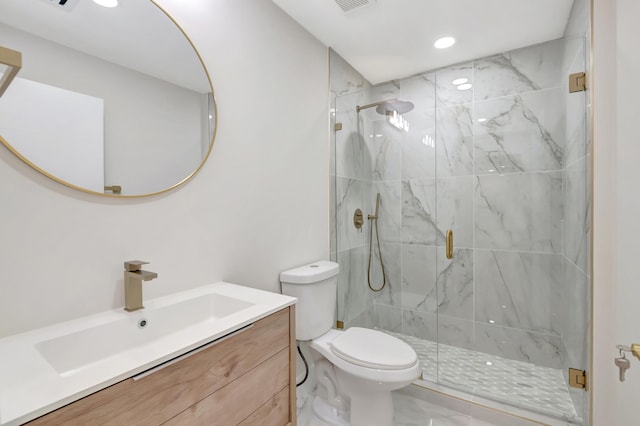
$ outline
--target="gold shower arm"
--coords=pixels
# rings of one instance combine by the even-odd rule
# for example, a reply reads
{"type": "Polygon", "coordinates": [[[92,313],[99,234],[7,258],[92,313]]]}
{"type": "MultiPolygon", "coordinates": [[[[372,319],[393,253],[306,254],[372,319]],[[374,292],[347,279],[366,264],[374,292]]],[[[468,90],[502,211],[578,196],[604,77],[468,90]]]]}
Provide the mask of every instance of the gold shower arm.
{"type": "Polygon", "coordinates": [[[21,68],[22,66],[22,53],[2,46],[0,46],[0,64],[6,65],[8,68],[4,72],[0,78],[0,96],[2,96],[13,80],[21,68]]]}
{"type": "Polygon", "coordinates": [[[382,105],[386,103],[399,101],[398,100],[397,98],[392,98],[394,99],[389,99],[364,105],[365,106],[356,105],[356,111],[359,112],[362,110],[370,108],[376,106],[382,105]]]}

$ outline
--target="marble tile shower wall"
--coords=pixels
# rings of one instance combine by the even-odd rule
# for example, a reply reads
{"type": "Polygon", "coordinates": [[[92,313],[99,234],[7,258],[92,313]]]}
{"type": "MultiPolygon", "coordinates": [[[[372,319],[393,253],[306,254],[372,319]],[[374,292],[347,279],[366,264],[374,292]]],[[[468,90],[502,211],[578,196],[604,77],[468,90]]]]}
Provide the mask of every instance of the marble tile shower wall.
{"type": "MultiPolygon", "coordinates": [[[[344,302],[339,316],[350,325],[376,326],[451,345],[556,368],[565,366],[566,339],[581,340],[576,314],[567,314],[562,303],[579,290],[579,276],[567,264],[586,265],[585,194],[585,146],[580,146],[585,106],[566,95],[566,56],[578,57],[579,53],[566,53],[585,44],[582,39],[552,41],[336,97],[336,120],[343,123],[343,130],[336,133],[336,212],[337,258],[342,270],[341,298],[344,302]],[[382,197],[379,227],[384,264],[387,272],[387,287],[380,293],[372,293],[367,286],[369,227],[357,232],[351,223],[354,209],[360,206],[366,214],[373,211],[376,192],[382,197]],[[409,131],[398,130],[372,108],[357,114],[353,106],[395,97],[414,102],[415,108],[404,116],[410,124],[409,131]],[[444,236],[447,229],[454,229],[456,251],[451,262],[444,257],[444,236]],[[474,87],[462,92],[451,81],[465,77],[474,87]]],[[[375,285],[382,283],[378,258],[374,255],[371,281],[375,285]]]]}
{"type": "Polygon", "coordinates": [[[338,287],[338,319],[349,323],[355,318],[370,310],[373,304],[373,298],[368,292],[366,280],[368,253],[365,243],[366,229],[359,231],[353,227],[353,214],[356,208],[362,209],[366,214],[371,211],[364,204],[370,205],[371,179],[370,161],[365,157],[365,142],[363,129],[358,127],[365,125],[362,121],[358,123],[355,105],[367,103],[370,97],[368,93],[371,85],[367,80],[334,51],[329,49],[330,74],[331,116],[331,129],[337,123],[342,123],[343,129],[338,132],[331,132],[331,169],[330,196],[331,202],[330,233],[331,260],[336,261],[340,264],[340,273],[338,287]]]}

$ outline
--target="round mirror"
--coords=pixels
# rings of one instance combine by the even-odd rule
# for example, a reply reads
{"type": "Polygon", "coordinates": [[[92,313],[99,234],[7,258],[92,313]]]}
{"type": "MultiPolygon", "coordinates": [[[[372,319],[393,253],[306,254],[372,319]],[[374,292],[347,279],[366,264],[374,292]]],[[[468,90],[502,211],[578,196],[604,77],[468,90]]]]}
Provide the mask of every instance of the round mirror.
{"type": "Polygon", "coordinates": [[[4,80],[6,89],[0,96],[0,141],[16,155],[40,172],[65,185],[88,192],[128,197],[148,195],[168,190],[184,182],[197,172],[209,155],[215,134],[216,110],[210,79],[198,54],[184,33],[166,13],[150,0],[110,0],[107,7],[99,5],[105,1],[75,0],[1,0],[0,5],[0,63],[4,53],[21,56],[21,68],[7,86],[17,67],[0,64],[0,93],[4,80]]]}

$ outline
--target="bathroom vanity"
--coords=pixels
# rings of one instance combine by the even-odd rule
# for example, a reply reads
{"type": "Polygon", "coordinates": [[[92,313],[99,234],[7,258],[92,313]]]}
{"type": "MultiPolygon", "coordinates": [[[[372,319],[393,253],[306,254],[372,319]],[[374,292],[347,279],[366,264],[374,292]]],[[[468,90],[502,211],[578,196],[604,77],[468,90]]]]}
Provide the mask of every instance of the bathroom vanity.
{"type": "Polygon", "coordinates": [[[296,423],[295,383],[295,298],[225,283],[217,284],[150,301],[142,312],[133,314],[122,311],[112,311],[0,340],[0,412],[0,425],[92,424],[195,425],[201,424],[282,426],[296,423]],[[87,341],[88,336],[97,334],[101,340],[113,338],[127,341],[127,337],[110,329],[131,324],[133,335],[151,334],[153,324],[163,325],[162,316],[186,316],[195,322],[165,334],[161,332],[138,345],[129,346],[100,359],[95,359],[95,352],[78,356],[74,354],[73,342],[100,343],[87,341]],[[18,356],[21,349],[28,359],[45,361],[29,366],[20,358],[13,358],[13,371],[25,368],[23,375],[31,368],[33,374],[13,383],[8,382],[18,377],[6,364],[8,349],[18,356]],[[58,345],[71,359],[58,357],[58,345]],[[182,350],[176,350],[176,339],[181,341],[182,350]],[[119,368],[122,372],[114,377],[108,377],[119,368]],[[159,357],[162,345],[168,353],[159,357]],[[140,326],[141,321],[147,321],[148,325],[140,326]],[[209,338],[200,338],[211,332],[209,338]],[[190,339],[191,345],[183,346],[190,339]],[[93,386],[85,387],[92,380],[93,386]]]}

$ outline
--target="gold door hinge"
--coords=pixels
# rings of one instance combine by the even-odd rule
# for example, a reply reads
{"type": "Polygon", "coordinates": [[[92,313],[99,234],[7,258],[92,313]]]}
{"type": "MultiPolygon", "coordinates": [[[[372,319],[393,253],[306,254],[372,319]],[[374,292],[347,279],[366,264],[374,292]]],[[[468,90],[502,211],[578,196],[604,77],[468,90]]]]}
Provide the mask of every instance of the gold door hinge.
{"type": "Polygon", "coordinates": [[[334,129],[335,131],[339,131],[342,130],[343,124],[340,122],[336,123],[335,122],[334,129]]]}
{"type": "Polygon", "coordinates": [[[582,72],[577,73],[569,75],[569,93],[584,91],[586,90],[586,73],[582,72]]]}
{"type": "Polygon", "coordinates": [[[571,368],[569,368],[568,380],[570,386],[575,388],[587,390],[587,375],[585,371],[571,368]]]}
{"type": "Polygon", "coordinates": [[[344,329],[344,325],[343,321],[337,321],[336,324],[336,328],[339,329],[344,329]]]}

